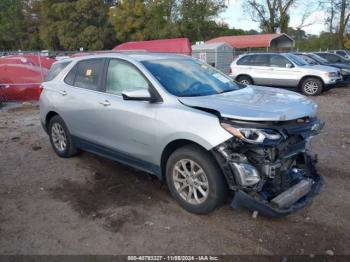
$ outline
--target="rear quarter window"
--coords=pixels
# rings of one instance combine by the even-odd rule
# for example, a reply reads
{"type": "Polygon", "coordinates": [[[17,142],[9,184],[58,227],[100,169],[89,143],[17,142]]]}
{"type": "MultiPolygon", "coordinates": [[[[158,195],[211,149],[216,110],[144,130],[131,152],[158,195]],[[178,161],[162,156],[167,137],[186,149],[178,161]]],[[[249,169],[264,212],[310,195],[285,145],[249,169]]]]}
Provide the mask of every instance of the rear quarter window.
{"type": "Polygon", "coordinates": [[[90,59],[88,60],[84,60],[77,63],[70,71],[65,78],[64,82],[69,85],[96,91],[99,90],[99,86],[102,76],[102,71],[104,63],[104,59],[90,59]]]}
{"type": "Polygon", "coordinates": [[[49,81],[53,80],[60,72],[70,64],[70,60],[69,62],[65,62],[54,64],[52,65],[50,70],[44,81],[46,82],[49,81]]]}
{"type": "Polygon", "coordinates": [[[92,60],[87,60],[79,62],[76,67],[76,73],[74,82],[74,86],[86,89],[93,90],[98,90],[99,88],[99,83],[101,79],[102,71],[104,63],[104,59],[90,59],[92,60]]]}

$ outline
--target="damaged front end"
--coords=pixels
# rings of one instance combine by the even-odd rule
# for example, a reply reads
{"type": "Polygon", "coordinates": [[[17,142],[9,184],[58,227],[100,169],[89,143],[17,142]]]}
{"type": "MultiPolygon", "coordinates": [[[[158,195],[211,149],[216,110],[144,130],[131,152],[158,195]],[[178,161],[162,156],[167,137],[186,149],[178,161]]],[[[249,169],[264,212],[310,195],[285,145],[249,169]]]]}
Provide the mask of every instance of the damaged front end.
{"type": "Polygon", "coordinates": [[[233,135],[231,139],[219,145],[212,150],[228,182],[229,188],[235,191],[235,195],[231,204],[233,208],[245,208],[256,211],[263,215],[276,217],[289,214],[303,207],[319,192],[324,180],[317,174],[314,164],[317,162],[316,156],[309,151],[309,147],[312,137],[318,134],[324,125],[319,119],[307,117],[291,121],[269,122],[251,122],[235,121],[231,119],[221,119],[221,126],[233,135]]]}

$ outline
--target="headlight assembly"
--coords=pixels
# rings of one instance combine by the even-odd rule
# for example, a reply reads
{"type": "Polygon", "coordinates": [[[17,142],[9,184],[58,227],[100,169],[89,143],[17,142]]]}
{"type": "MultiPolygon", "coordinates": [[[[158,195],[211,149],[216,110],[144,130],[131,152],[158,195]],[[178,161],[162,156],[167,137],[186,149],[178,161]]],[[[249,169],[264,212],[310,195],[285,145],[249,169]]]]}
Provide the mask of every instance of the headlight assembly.
{"type": "Polygon", "coordinates": [[[348,69],[341,69],[340,71],[342,75],[345,75],[350,74],[350,70],[348,69]]]}
{"type": "Polygon", "coordinates": [[[247,128],[234,127],[229,124],[225,123],[221,123],[222,127],[227,131],[239,139],[244,141],[248,143],[257,144],[263,143],[265,139],[274,140],[279,140],[281,137],[281,135],[275,131],[269,130],[269,131],[261,129],[247,128]]]}
{"type": "Polygon", "coordinates": [[[325,76],[332,77],[337,77],[338,75],[338,73],[336,72],[329,72],[325,73],[327,75],[325,76]]]}

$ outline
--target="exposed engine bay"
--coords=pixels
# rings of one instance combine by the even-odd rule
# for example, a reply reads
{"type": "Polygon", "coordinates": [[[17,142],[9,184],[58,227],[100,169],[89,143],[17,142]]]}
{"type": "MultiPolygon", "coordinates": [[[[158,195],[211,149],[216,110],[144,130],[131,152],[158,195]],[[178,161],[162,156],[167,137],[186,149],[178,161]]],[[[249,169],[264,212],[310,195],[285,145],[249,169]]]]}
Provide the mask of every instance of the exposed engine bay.
{"type": "Polygon", "coordinates": [[[265,122],[248,122],[222,118],[220,122],[223,128],[232,134],[233,138],[215,147],[212,151],[221,167],[229,186],[235,193],[231,206],[235,208],[246,208],[258,211],[261,215],[274,216],[282,216],[293,212],[305,206],[319,191],[323,183],[314,166],[318,158],[310,152],[309,147],[312,137],[318,134],[324,125],[319,119],[307,117],[289,121],[265,122]]]}

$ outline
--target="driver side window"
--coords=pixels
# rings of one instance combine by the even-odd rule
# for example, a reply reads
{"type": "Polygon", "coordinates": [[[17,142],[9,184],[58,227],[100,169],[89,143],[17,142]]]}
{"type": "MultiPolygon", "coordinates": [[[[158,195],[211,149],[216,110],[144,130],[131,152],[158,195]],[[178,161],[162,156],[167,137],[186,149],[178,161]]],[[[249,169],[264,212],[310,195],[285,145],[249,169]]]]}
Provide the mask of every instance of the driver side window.
{"type": "Polygon", "coordinates": [[[121,60],[111,59],[109,63],[107,74],[106,87],[106,92],[112,94],[118,95],[122,95],[122,91],[127,91],[141,89],[148,89],[149,85],[147,81],[144,77],[134,66],[127,62],[121,60]]]}

